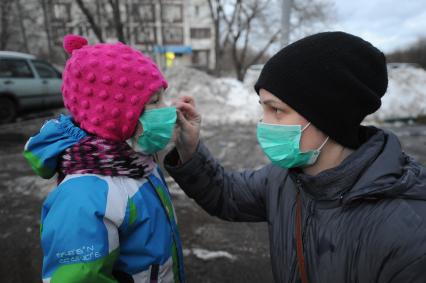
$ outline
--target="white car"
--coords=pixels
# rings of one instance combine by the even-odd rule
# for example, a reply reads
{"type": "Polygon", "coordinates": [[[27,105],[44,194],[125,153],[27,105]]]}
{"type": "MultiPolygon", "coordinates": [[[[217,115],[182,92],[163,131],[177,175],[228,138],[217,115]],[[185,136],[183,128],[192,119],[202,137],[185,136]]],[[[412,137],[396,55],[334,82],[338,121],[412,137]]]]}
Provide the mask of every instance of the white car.
{"type": "Polygon", "coordinates": [[[26,110],[40,109],[47,107],[62,106],[63,102],[61,94],[62,74],[54,67],[45,61],[37,59],[35,56],[23,53],[7,51],[0,51],[0,122],[10,122],[14,120],[18,114],[26,110]]]}

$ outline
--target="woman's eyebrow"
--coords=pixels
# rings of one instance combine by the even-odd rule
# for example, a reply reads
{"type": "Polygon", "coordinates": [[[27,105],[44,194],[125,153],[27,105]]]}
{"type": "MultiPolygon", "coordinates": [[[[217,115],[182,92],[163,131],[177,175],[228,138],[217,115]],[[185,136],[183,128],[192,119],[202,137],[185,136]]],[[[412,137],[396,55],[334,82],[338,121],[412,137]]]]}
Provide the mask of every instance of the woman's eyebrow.
{"type": "Polygon", "coordinates": [[[268,99],[264,100],[263,102],[261,101],[259,101],[260,103],[261,104],[273,106],[278,106],[282,107],[279,102],[272,99],[268,99]]]}

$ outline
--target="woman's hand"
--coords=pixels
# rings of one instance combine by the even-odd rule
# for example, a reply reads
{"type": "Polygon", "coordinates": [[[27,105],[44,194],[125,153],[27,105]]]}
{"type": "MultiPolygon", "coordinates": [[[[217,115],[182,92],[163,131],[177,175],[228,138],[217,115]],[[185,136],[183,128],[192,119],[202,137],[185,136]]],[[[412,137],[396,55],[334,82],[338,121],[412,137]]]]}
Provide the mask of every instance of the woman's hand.
{"type": "Polygon", "coordinates": [[[175,145],[180,157],[182,163],[184,163],[192,157],[195,152],[199,142],[200,136],[201,119],[201,115],[197,111],[195,107],[195,103],[193,97],[188,96],[184,96],[179,98],[175,103],[177,110],[177,121],[175,135],[175,145]]]}

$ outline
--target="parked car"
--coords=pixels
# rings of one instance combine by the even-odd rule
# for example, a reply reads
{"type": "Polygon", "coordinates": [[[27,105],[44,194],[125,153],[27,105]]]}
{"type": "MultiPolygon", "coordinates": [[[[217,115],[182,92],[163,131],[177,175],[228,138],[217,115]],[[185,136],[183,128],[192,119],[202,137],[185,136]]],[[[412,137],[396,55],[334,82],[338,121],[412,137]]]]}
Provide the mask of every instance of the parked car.
{"type": "Polygon", "coordinates": [[[64,105],[63,104],[61,93],[62,75],[57,69],[47,62],[39,59],[32,55],[23,53],[7,51],[0,51],[0,122],[11,122],[21,113],[26,110],[31,110],[64,105]]]}

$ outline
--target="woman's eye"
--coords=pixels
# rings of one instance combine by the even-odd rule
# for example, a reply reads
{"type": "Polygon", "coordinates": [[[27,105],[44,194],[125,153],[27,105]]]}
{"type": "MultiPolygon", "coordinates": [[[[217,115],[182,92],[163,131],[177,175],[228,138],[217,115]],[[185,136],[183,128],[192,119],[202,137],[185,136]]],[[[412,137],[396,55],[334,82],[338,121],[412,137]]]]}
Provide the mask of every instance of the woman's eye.
{"type": "Polygon", "coordinates": [[[273,111],[277,114],[283,113],[283,111],[277,108],[273,108],[273,111]]]}

